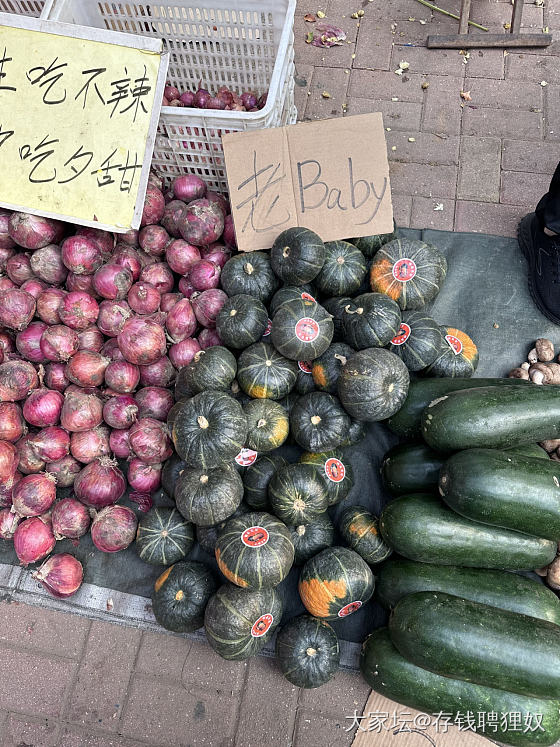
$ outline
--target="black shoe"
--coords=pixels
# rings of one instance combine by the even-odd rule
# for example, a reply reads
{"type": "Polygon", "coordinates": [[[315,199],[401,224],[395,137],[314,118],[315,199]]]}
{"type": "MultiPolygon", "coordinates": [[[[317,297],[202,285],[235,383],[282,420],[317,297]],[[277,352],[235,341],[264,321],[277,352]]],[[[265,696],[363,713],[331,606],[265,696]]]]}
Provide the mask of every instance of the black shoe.
{"type": "Polygon", "coordinates": [[[530,213],[523,218],[518,227],[518,239],[519,245],[528,263],[528,284],[533,301],[543,315],[556,324],[560,325],[560,236],[553,237],[546,235],[540,226],[535,213],[530,213]]]}

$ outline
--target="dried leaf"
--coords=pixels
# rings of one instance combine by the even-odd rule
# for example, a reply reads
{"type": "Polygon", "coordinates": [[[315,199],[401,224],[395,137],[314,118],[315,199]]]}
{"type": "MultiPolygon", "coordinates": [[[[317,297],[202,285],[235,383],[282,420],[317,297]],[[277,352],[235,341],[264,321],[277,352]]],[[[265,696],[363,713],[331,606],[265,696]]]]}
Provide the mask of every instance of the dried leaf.
{"type": "Polygon", "coordinates": [[[318,10],[316,14],[319,19],[321,19],[325,18],[326,14],[323,11],[319,10],[318,10]]]}
{"type": "Polygon", "coordinates": [[[511,28],[511,23],[507,22],[503,24],[503,28],[506,30],[510,30],[511,28]]]}
{"type": "Polygon", "coordinates": [[[408,70],[410,66],[410,64],[409,63],[405,61],[401,61],[399,64],[399,68],[402,70],[408,70]]]}
{"type": "Polygon", "coordinates": [[[542,87],[546,87],[548,84],[548,82],[544,80],[543,79],[540,83],[540,84],[542,87]]]}
{"type": "Polygon", "coordinates": [[[436,203],[436,204],[434,207],[434,211],[442,211],[444,210],[444,206],[443,203],[436,203]]]}
{"type": "Polygon", "coordinates": [[[412,143],[416,142],[416,139],[413,137],[409,137],[408,140],[408,142],[412,143]]]}
{"type": "Polygon", "coordinates": [[[543,26],[543,30],[542,28],[543,33],[548,34],[549,32],[549,28],[550,27],[546,26],[544,28],[543,26]]]}
{"type": "Polygon", "coordinates": [[[331,94],[327,91],[323,91],[322,93],[322,97],[326,99],[330,99],[331,98],[331,94]]]}
{"type": "Polygon", "coordinates": [[[465,91],[461,90],[460,93],[460,97],[465,101],[471,101],[472,99],[471,94],[470,96],[470,91],[465,91]]]}
{"type": "Polygon", "coordinates": [[[430,84],[429,83],[428,81],[424,81],[421,85],[421,88],[424,90],[428,89],[430,84]]]}
{"type": "Polygon", "coordinates": [[[316,20],[316,16],[310,13],[308,13],[304,15],[304,21],[311,23],[315,23],[317,19],[316,20]]]}
{"type": "Polygon", "coordinates": [[[410,22],[414,22],[416,20],[415,17],[409,17],[408,20],[410,22]]]}
{"type": "Polygon", "coordinates": [[[395,70],[395,74],[397,75],[401,75],[402,77],[403,71],[401,68],[397,68],[399,69],[395,70]]]}
{"type": "Polygon", "coordinates": [[[314,33],[311,31],[306,33],[306,43],[309,44],[313,42],[314,38],[314,33]]]}
{"type": "Polygon", "coordinates": [[[394,151],[398,150],[397,149],[397,148],[396,146],[392,146],[391,150],[394,151]]]}
{"type": "Polygon", "coordinates": [[[114,603],[112,598],[108,598],[106,601],[106,607],[107,611],[112,611],[114,607],[114,603]]]}
{"type": "Polygon", "coordinates": [[[421,19],[420,18],[419,23],[422,25],[426,25],[426,20],[421,19]]]}
{"type": "Polygon", "coordinates": [[[534,0],[534,4],[541,7],[544,6],[544,0],[534,0]]]}
{"type": "Polygon", "coordinates": [[[316,34],[311,42],[314,46],[328,48],[337,45],[341,45],[346,38],[345,32],[341,29],[331,24],[323,23],[318,23],[315,27],[316,34]]]}

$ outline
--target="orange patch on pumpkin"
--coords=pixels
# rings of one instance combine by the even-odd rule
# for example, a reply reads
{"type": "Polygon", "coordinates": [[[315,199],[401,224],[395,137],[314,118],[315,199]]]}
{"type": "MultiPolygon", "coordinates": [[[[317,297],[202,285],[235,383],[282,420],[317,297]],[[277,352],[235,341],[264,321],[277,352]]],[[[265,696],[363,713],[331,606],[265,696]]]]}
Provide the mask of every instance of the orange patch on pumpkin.
{"type": "Polygon", "coordinates": [[[325,374],[324,367],[317,364],[312,367],[312,376],[315,383],[318,386],[326,388],[327,386],[327,380],[325,374]]]}
{"type": "Polygon", "coordinates": [[[288,436],[289,430],[289,421],[286,419],[282,419],[278,421],[273,429],[272,438],[268,440],[273,444],[280,445],[285,441],[288,436]]]}
{"type": "Polygon", "coordinates": [[[221,555],[218,547],[216,550],[216,560],[222,574],[230,581],[238,586],[245,588],[249,585],[247,581],[230,570],[221,559],[221,555]]]}
{"type": "Polygon", "coordinates": [[[383,259],[372,264],[370,272],[370,284],[373,291],[384,293],[394,300],[398,300],[400,298],[403,283],[396,281],[392,273],[392,269],[393,265],[389,259],[383,259]]]}
{"type": "Polygon", "coordinates": [[[303,603],[307,610],[313,615],[317,617],[327,617],[331,615],[330,604],[338,599],[343,599],[348,591],[344,580],[323,580],[312,578],[308,580],[300,581],[299,586],[299,592],[303,603]]]}
{"type": "Polygon", "coordinates": [[[445,333],[457,337],[461,342],[463,347],[462,348],[461,354],[466,357],[468,361],[473,361],[476,357],[478,353],[477,347],[471,338],[464,332],[455,328],[447,328],[445,333]]]}
{"type": "Polygon", "coordinates": [[[264,387],[260,386],[255,386],[249,388],[248,394],[253,398],[261,399],[270,398],[270,394],[268,390],[264,387]]]}
{"type": "Polygon", "coordinates": [[[156,592],[159,592],[160,589],[166,581],[173,567],[174,566],[170,566],[159,576],[155,582],[155,586],[154,587],[156,592]]]}

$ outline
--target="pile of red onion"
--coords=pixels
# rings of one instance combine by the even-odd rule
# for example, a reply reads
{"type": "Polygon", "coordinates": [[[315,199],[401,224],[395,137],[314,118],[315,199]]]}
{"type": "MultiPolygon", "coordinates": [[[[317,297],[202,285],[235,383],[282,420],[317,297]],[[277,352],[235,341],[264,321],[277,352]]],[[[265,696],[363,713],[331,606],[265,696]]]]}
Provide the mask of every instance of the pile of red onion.
{"type": "Polygon", "coordinates": [[[252,92],[248,91],[238,94],[225,86],[221,86],[215,95],[199,85],[195,93],[189,90],[182,92],[176,87],[168,83],[165,87],[162,102],[164,106],[220,110],[243,111],[255,112],[263,109],[267,102],[267,93],[259,96],[252,92]]]}
{"type": "MultiPolygon", "coordinates": [[[[144,512],[152,506],[152,495],[160,488],[163,463],[173,452],[165,419],[174,402],[172,390],[177,370],[189,363],[200,349],[220,343],[214,321],[227,296],[219,288],[220,272],[236,245],[228,201],[193,174],[178,177],[164,196],[162,179],[151,173],[140,229],[114,235],[104,230],[73,226],[43,217],[0,210],[0,540],[11,540],[22,566],[44,562],[33,576],[55,596],[66,597],[78,591],[84,573],[81,564],[69,553],[52,554],[57,541],[67,538],[75,544],[89,531],[97,548],[108,553],[126,548],[134,539],[137,522],[135,511],[117,504],[129,488],[129,497],[144,512]],[[61,496],[56,489],[72,488],[74,494],[61,496]]],[[[233,109],[243,98],[222,90],[217,95],[233,109]]],[[[257,106],[255,97],[245,100],[245,105],[257,106]]]]}

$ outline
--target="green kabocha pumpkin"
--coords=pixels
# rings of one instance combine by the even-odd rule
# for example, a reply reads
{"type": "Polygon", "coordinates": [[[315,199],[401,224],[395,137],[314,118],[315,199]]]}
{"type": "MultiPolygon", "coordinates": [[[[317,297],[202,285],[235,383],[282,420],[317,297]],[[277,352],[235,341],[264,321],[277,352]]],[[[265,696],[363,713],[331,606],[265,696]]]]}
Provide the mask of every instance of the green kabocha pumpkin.
{"type": "Polygon", "coordinates": [[[315,390],[315,385],[312,374],[312,363],[308,361],[297,361],[298,370],[295,387],[295,391],[299,394],[307,394],[315,390]]]}
{"type": "Polygon", "coordinates": [[[186,466],[185,462],[174,452],[171,457],[164,464],[161,475],[161,480],[164,491],[166,492],[168,496],[173,496],[176,482],[181,472],[186,466]]]}
{"type": "Polygon", "coordinates": [[[366,425],[361,421],[351,418],[351,423],[345,439],[341,446],[343,447],[356,445],[356,444],[361,442],[366,436],[366,425]]]}
{"type": "Polygon", "coordinates": [[[228,260],[221,271],[220,280],[221,286],[228,296],[232,297],[241,294],[252,296],[266,304],[278,288],[279,283],[272,269],[269,257],[266,253],[254,251],[256,252],[239,253],[228,260]]]}
{"type": "Polygon", "coordinates": [[[241,353],[238,362],[238,381],[242,390],[251,397],[261,399],[265,398],[277,400],[287,395],[295,385],[297,376],[297,364],[281,355],[271,344],[260,342],[250,346],[241,353]]]}
{"type": "Polygon", "coordinates": [[[280,631],[276,640],[276,655],[281,671],[289,682],[298,687],[307,688],[313,688],[321,686],[333,678],[338,670],[340,655],[337,635],[331,626],[325,621],[306,615],[302,615],[290,620],[280,631]]]}
{"type": "Polygon", "coordinates": [[[337,546],[327,548],[306,562],[301,571],[298,588],[301,599],[308,612],[316,617],[329,620],[345,617],[359,609],[371,598],[374,588],[374,578],[371,570],[365,561],[353,550],[337,546]]]}
{"type": "Polygon", "coordinates": [[[248,434],[246,443],[247,447],[260,453],[276,449],[286,441],[289,431],[289,420],[285,409],[278,403],[269,399],[253,399],[244,406],[244,411],[247,418],[248,428],[248,434]]]}
{"type": "Polygon", "coordinates": [[[455,328],[440,326],[442,339],[441,346],[435,359],[424,372],[426,376],[437,377],[446,377],[453,378],[457,377],[468,378],[474,374],[478,365],[479,357],[477,347],[471,338],[464,332],[455,328]]]}
{"type": "Polygon", "coordinates": [[[211,469],[234,459],[243,447],[247,436],[247,420],[240,404],[232,397],[224,392],[206,391],[196,395],[186,402],[178,412],[172,426],[172,438],[177,452],[189,467],[211,469]]]}
{"type": "Polygon", "coordinates": [[[270,481],[276,472],[287,465],[287,461],[282,456],[275,454],[266,454],[259,457],[252,465],[248,467],[243,477],[244,488],[245,492],[244,496],[247,503],[252,509],[259,511],[267,511],[270,509],[268,497],[268,489],[270,481]]]}
{"type": "Polygon", "coordinates": [[[181,560],[189,553],[194,543],[194,533],[192,524],[188,523],[175,508],[159,507],[153,507],[139,521],[136,537],[136,550],[140,558],[149,564],[169,566],[181,560]]]}
{"type": "Polygon", "coordinates": [[[322,269],[313,282],[322,293],[329,296],[339,296],[352,295],[359,289],[367,271],[366,262],[364,256],[358,248],[349,242],[341,241],[325,242],[325,259],[322,269]]]}
{"type": "Polygon", "coordinates": [[[343,366],[345,365],[349,357],[357,352],[347,344],[340,342],[336,342],[331,344],[327,350],[312,363],[312,375],[315,386],[321,391],[327,392],[331,394],[337,394],[338,388],[338,379],[343,366]]]}
{"type": "Polygon", "coordinates": [[[265,512],[251,512],[229,520],[219,534],[215,552],[216,560],[221,571],[228,580],[240,587],[255,590],[277,586],[288,574],[293,564],[294,556],[294,547],[287,527],[275,517],[265,512]]]}
{"type": "Polygon", "coordinates": [[[277,517],[287,524],[294,525],[306,524],[312,521],[328,508],[328,497],[324,483],[313,466],[304,464],[291,464],[278,470],[270,480],[268,493],[271,509],[277,517]]]}
{"type": "Polygon", "coordinates": [[[273,317],[283,303],[296,299],[301,299],[313,301],[316,301],[316,292],[312,285],[308,284],[302,284],[304,285],[292,286],[285,286],[276,291],[270,302],[269,307],[270,316],[273,317]]]}
{"type": "Polygon", "coordinates": [[[358,352],[349,359],[339,378],[338,385],[339,398],[346,412],[357,420],[369,422],[384,420],[399,410],[407,395],[410,378],[408,370],[403,362],[394,354],[382,348],[370,348],[358,352]]]}
{"type": "Polygon", "coordinates": [[[220,338],[226,346],[236,349],[243,349],[260,340],[267,326],[268,318],[268,313],[263,303],[257,298],[244,294],[239,294],[228,299],[218,314],[216,321],[216,330],[220,338]]]}
{"type": "Polygon", "coordinates": [[[389,349],[402,360],[410,371],[417,372],[430,365],[438,355],[442,347],[442,336],[439,325],[429,316],[422,311],[404,311],[401,324],[396,336],[392,340],[389,349]]]}
{"type": "Polygon", "coordinates": [[[249,591],[227,584],[220,587],[207,604],[204,617],[204,626],[208,642],[218,655],[227,660],[244,660],[259,653],[270,638],[279,624],[282,616],[282,601],[277,591],[273,588],[256,591],[249,591]]]}
{"type": "Polygon", "coordinates": [[[198,543],[203,550],[214,558],[217,539],[220,532],[225,526],[228,520],[242,515],[248,513],[251,509],[243,500],[233,514],[222,522],[213,526],[206,527],[196,526],[196,539],[198,543]]]}
{"type": "Polygon", "coordinates": [[[301,565],[322,550],[332,545],[334,538],[334,527],[327,513],[324,512],[307,524],[302,524],[295,526],[288,526],[295,551],[294,561],[294,565],[301,565]]]}
{"type": "Polygon", "coordinates": [[[197,352],[190,363],[184,368],[187,385],[195,394],[210,389],[224,391],[229,390],[236,376],[237,370],[237,363],[235,357],[225,346],[214,346],[197,352]]]}
{"type": "Polygon", "coordinates": [[[308,451],[315,452],[329,451],[340,446],[346,437],[347,431],[350,425],[350,419],[336,398],[324,392],[315,392],[310,394],[302,396],[294,406],[290,415],[290,430],[296,441],[301,447],[308,451]]]}
{"type": "Polygon", "coordinates": [[[201,563],[192,561],[182,561],[171,566],[164,571],[155,582],[152,598],[152,607],[154,615],[158,623],[168,630],[179,633],[189,633],[199,629],[204,624],[204,614],[207,603],[218,587],[214,575],[211,570],[201,563]]]}
{"type": "Polygon", "coordinates": [[[397,238],[396,228],[394,228],[393,232],[385,234],[374,235],[349,239],[350,242],[360,249],[366,258],[373,258],[381,247],[397,238]]]}
{"type": "Polygon", "coordinates": [[[300,458],[300,462],[304,464],[309,464],[314,466],[325,485],[329,502],[329,506],[335,505],[347,497],[354,484],[354,478],[353,469],[350,463],[343,455],[340,451],[332,450],[327,452],[319,453],[304,452],[300,458]]]}
{"type": "Polygon", "coordinates": [[[350,297],[342,296],[340,297],[335,297],[324,300],[322,303],[323,308],[331,315],[334,327],[333,342],[343,341],[344,339],[343,319],[346,306],[352,303],[352,299],[350,297]]]}
{"type": "Polygon", "coordinates": [[[177,373],[175,381],[174,394],[176,402],[182,401],[191,397],[197,393],[191,386],[190,379],[187,375],[188,365],[182,367],[177,373]]]}
{"type": "Polygon", "coordinates": [[[345,340],[354,348],[359,350],[372,347],[382,347],[388,344],[398,332],[401,324],[401,312],[397,303],[384,294],[378,293],[365,293],[355,298],[345,307],[342,319],[345,340]]]}
{"type": "Polygon", "coordinates": [[[339,521],[339,531],[345,543],[356,552],[369,564],[376,564],[382,562],[392,554],[392,548],[384,542],[379,531],[378,519],[360,506],[350,506],[342,514],[339,521]]]}
{"type": "Polygon", "coordinates": [[[195,468],[186,467],[178,478],[175,487],[175,499],[178,510],[188,520],[199,526],[212,526],[230,517],[240,504],[243,496],[243,482],[237,471],[231,465],[227,464],[213,469],[195,468]]]}
{"type": "Polygon", "coordinates": [[[315,302],[303,299],[294,299],[281,305],[272,320],[271,340],[276,349],[288,359],[312,361],[324,352],[331,343],[334,332],[334,325],[330,314],[321,306],[315,302]]]}
{"type": "Polygon", "coordinates": [[[438,294],[447,272],[447,263],[445,258],[437,248],[421,241],[402,238],[394,240],[382,246],[375,256],[370,269],[370,283],[373,291],[384,293],[398,303],[401,309],[417,309],[434,300],[438,294]]]}
{"type": "Polygon", "coordinates": [[[289,417],[293,408],[300,398],[302,396],[294,390],[278,401],[284,408],[288,414],[288,418],[289,417]]]}
{"type": "Polygon", "coordinates": [[[270,256],[271,265],[275,273],[286,285],[298,285],[312,281],[319,273],[323,265],[325,257],[325,245],[317,234],[310,230],[302,227],[295,227],[284,231],[277,237],[271,249],[270,256]]]}

